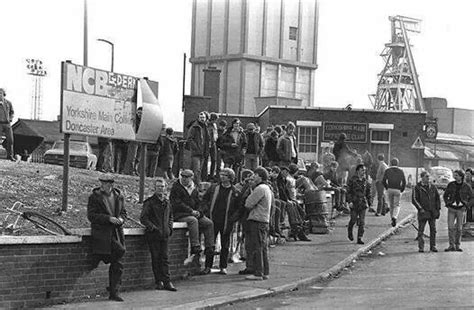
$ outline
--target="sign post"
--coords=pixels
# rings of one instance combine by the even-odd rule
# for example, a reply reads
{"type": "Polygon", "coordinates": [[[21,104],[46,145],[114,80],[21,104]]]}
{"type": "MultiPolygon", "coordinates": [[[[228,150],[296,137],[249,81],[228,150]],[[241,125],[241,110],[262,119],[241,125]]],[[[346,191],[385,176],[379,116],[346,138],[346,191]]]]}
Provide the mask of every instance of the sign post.
{"type": "Polygon", "coordinates": [[[425,147],[419,135],[414,142],[411,147],[411,149],[415,149],[417,152],[417,160],[416,171],[416,175],[415,182],[418,183],[418,171],[420,164],[420,152],[422,149],[423,151],[425,147]]]}
{"type": "MultiPolygon", "coordinates": [[[[158,101],[158,83],[145,78],[139,79],[135,77],[74,64],[70,62],[62,62],[61,91],[60,132],[65,133],[65,152],[63,184],[63,210],[67,210],[68,154],[68,149],[67,145],[70,135],[94,136],[99,137],[149,143],[156,143],[162,130],[163,119],[161,107],[158,101]],[[136,114],[137,106],[141,106],[143,110],[140,124],[138,127],[136,114]]],[[[144,187],[144,179],[139,186],[144,187]]],[[[146,165],[143,161],[141,166],[146,165]]]]}

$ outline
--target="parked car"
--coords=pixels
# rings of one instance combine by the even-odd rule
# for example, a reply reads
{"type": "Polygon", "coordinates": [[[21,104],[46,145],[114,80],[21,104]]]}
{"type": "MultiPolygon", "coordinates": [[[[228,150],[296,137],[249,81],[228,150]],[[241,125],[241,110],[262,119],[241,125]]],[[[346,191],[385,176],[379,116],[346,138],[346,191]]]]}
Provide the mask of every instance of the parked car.
{"type": "Polygon", "coordinates": [[[0,136],[0,159],[6,159],[7,157],[7,153],[5,149],[2,145],[3,142],[5,138],[5,136],[0,136]]]}
{"type": "Polygon", "coordinates": [[[452,171],[450,168],[439,166],[434,166],[429,169],[429,172],[432,178],[433,183],[440,189],[446,189],[448,183],[449,183],[454,180],[452,171]]]}
{"type": "MultiPolygon", "coordinates": [[[[69,149],[70,155],[70,166],[80,168],[94,170],[96,166],[97,162],[97,157],[92,153],[92,149],[89,143],[80,141],[70,141],[69,149]]],[[[44,162],[48,164],[63,165],[64,153],[64,141],[56,141],[51,149],[45,152],[44,157],[44,162]]]]}

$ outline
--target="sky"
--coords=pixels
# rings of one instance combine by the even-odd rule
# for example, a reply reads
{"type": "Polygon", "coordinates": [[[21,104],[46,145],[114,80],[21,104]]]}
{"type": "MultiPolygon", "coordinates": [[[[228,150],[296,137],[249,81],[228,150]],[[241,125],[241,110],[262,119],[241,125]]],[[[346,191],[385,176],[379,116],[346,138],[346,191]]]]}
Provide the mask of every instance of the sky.
{"type": "MultiPolygon", "coordinates": [[[[315,82],[315,106],[330,107],[344,107],[350,103],[355,108],[372,108],[368,96],[376,91],[377,77],[384,65],[380,53],[390,38],[390,23],[387,16],[400,15],[421,19],[421,33],[411,35],[412,48],[422,91],[424,97],[442,97],[447,99],[449,107],[472,108],[470,92],[474,69],[472,33],[474,29],[474,20],[471,16],[474,6],[469,0],[358,0],[320,0],[320,10],[318,52],[318,67],[315,82]]],[[[164,124],[182,130],[182,117],[181,107],[184,53],[190,55],[191,37],[192,0],[157,1],[153,0],[88,0],[88,66],[109,71],[111,60],[110,46],[96,39],[103,38],[113,42],[115,47],[114,71],[138,77],[146,77],[159,83],[159,99],[164,111],[164,124]]],[[[2,32],[2,46],[0,50],[0,86],[6,89],[8,98],[14,105],[17,118],[30,118],[32,86],[31,76],[27,74],[26,58],[42,59],[48,75],[42,79],[43,101],[42,119],[55,120],[60,111],[60,63],[66,59],[78,64],[83,64],[83,0],[1,0],[0,28],[2,32]]],[[[187,74],[185,93],[189,95],[191,66],[188,61],[186,68],[187,74]]]]}

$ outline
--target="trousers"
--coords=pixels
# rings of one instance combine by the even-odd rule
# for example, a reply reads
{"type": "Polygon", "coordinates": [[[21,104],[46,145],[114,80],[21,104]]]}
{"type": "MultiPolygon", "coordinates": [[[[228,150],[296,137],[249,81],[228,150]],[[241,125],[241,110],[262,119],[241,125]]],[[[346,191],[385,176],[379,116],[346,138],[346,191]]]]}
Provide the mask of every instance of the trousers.
{"type": "Polygon", "coordinates": [[[448,215],[447,219],[448,225],[448,231],[449,247],[459,247],[461,241],[462,227],[464,220],[465,212],[465,208],[457,209],[448,208],[448,215]]]}
{"type": "Polygon", "coordinates": [[[152,264],[152,270],[154,275],[155,283],[156,285],[161,281],[166,283],[170,281],[169,263],[168,252],[169,239],[157,238],[156,234],[150,233],[146,233],[145,238],[149,248],[151,256],[152,264]]]}
{"type": "Polygon", "coordinates": [[[362,239],[365,229],[365,220],[366,210],[368,209],[362,209],[356,210],[358,209],[351,209],[350,218],[350,220],[348,226],[348,231],[352,232],[353,228],[353,227],[357,222],[358,228],[358,239],[362,239]]]}
{"type": "Polygon", "coordinates": [[[436,219],[432,218],[430,219],[418,219],[418,245],[419,249],[423,249],[424,247],[424,241],[423,236],[425,228],[427,222],[429,223],[430,231],[430,248],[434,248],[436,245],[436,219]]]}
{"type": "Polygon", "coordinates": [[[268,248],[268,236],[269,224],[261,222],[250,220],[248,221],[249,229],[249,233],[246,237],[246,242],[249,242],[249,251],[247,259],[253,260],[254,270],[254,275],[257,276],[269,275],[268,248]]]}
{"type": "Polygon", "coordinates": [[[191,246],[200,246],[199,234],[201,231],[204,235],[204,242],[206,248],[214,247],[215,240],[214,239],[214,226],[212,221],[208,218],[205,215],[198,219],[193,216],[187,216],[174,220],[177,222],[186,222],[188,227],[189,235],[191,246]]]}

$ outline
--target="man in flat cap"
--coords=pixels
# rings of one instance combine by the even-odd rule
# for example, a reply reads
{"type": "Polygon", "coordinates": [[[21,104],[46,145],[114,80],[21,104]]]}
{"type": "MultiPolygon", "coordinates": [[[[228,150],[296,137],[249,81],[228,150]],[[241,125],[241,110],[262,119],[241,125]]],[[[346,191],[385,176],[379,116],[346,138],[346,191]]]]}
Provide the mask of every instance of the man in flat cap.
{"type": "Polygon", "coordinates": [[[12,104],[9,100],[5,99],[6,93],[4,89],[0,87],[0,137],[3,133],[6,138],[6,142],[5,146],[7,154],[7,159],[12,161],[16,161],[14,157],[13,140],[13,132],[11,127],[11,123],[14,116],[14,112],[12,104]]]}
{"type": "Polygon", "coordinates": [[[109,272],[109,299],[116,301],[123,301],[118,292],[123,271],[123,266],[122,259],[125,253],[124,233],[122,226],[127,215],[124,204],[124,198],[118,189],[114,188],[114,178],[109,174],[104,174],[99,177],[100,187],[95,188],[89,198],[87,208],[87,215],[88,219],[91,223],[91,238],[92,252],[99,262],[101,259],[106,265],[110,263],[109,272]]]}
{"type": "MultiPolygon", "coordinates": [[[[170,201],[172,208],[173,217],[176,222],[186,222],[188,227],[191,247],[191,255],[196,254],[200,254],[201,248],[199,233],[202,232],[204,235],[205,250],[204,255],[214,255],[215,250],[214,245],[214,227],[213,223],[209,218],[205,216],[200,208],[199,191],[197,186],[193,181],[194,174],[192,170],[186,169],[180,173],[180,179],[174,183],[170,191],[170,201]]],[[[206,274],[210,273],[210,268],[205,268],[203,272],[206,274]]]]}

